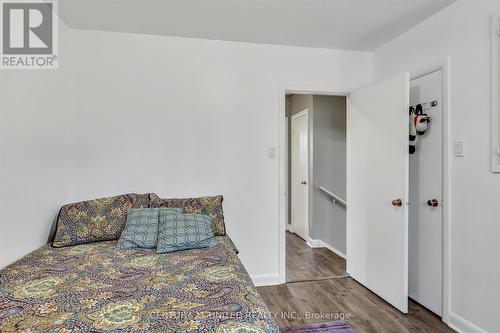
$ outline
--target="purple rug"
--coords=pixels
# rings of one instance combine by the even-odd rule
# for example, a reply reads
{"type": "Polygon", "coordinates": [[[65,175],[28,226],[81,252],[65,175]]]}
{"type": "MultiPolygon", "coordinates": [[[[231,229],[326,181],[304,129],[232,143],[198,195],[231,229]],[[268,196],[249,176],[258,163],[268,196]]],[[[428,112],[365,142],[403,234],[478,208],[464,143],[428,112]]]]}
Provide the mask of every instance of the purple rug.
{"type": "Polygon", "coordinates": [[[333,321],[335,322],[330,322],[318,324],[302,326],[303,327],[288,328],[282,331],[284,333],[324,333],[328,332],[341,333],[356,333],[346,322],[342,321],[333,321]]]}

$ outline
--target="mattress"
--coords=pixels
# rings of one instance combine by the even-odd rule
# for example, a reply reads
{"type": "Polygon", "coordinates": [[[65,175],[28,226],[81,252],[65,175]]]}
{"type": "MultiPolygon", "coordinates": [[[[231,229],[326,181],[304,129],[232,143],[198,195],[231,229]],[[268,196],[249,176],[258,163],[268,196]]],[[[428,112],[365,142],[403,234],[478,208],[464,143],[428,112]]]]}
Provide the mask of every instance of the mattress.
{"type": "Polygon", "coordinates": [[[279,332],[277,325],[236,254],[235,248],[229,238],[220,236],[213,247],[157,255],[154,250],[144,249],[116,250],[116,241],[99,242],[56,249],[47,245],[33,252],[15,263],[0,271],[0,332],[249,332],[279,332]]]}

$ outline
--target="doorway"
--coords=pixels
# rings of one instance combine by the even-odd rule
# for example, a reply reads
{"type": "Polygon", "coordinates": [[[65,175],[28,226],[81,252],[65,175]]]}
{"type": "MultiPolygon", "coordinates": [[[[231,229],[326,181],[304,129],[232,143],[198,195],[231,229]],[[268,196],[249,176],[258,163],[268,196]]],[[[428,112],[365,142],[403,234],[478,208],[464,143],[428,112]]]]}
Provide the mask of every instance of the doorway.
{"type": "MultiPolygon", "coordinates": [[[[348,111],[347,145],[352,147],[347,153],[348,159],[346,173],[351,185],[347,187],[348,218],[346,224],[346,244],[347,272],[355,280],[404,313],[408,312],[408,300],[411,295],[409,283],[409,272],[413,264],[410,259],[412,248],[409,238],[410,200],[415,194],[410,194],[410,164],[408,132],[408,109],[410,105],[410,74],[406,73],[359,89],[344,89],[336,87],[321,90],[300,88],[295,91],[283,89],[283,93],[308,93],[321,91],[331,95],[343,95],[347,98],[348,111]],[[355,152],[352,148],[353,143],[363,150],[358,153],[359,160],[354,162],[355,152]],[[351,124],[356,121],[366,130],[354,129],[351,124]],[[363,204],[354,209],[357,198],[363,204]],[[353,182],[359,185],[355,192],[352,187],[353,182]],[[381,182],[376,186],[370,186],[370,182],[381,182]],[[395,153],[393,157],[386,154],[395,153]]],[[[442,212],[441,263],[441,312],[442,320],[447,323],[449,319],[449,209],[450,192],[449,187],[449,133],[447,128],[448,120],[448,58],[436,65],[428,66],[435,69],[416,72],[412,80],[440,70],[442,74],[441,90],[442,94],[442,174],[441,201],[438,192],[434,193],[430,199],[431,206],[425,201],[426,207],[439,211],[432,206],[435,198],[442,212]]],[[[282,197],[280,201],[280,219],[283,232],[280,241],[280,276],[284,284],[286,267],[285,261],[286,251],[284,210],[287,197],[282,197]]],[[[281,159],[281,188],[285,194],[284,163],[281,159]]],[[[284,124],[281,130],[283,136],[282,147],[285,147],[284,124]]],[[[309,245],[314,246],[314,241],[310,240],[309,245]]],[[[283,111],[286,103],[281,102],[283,111]]]]}
{"type": "Polygon", "coordinates": [[[286,282],[294,282],[345,276],[345,222],[346,214],[345,199],[346,163],[346,96],[294,93],[285,95],[285,128],[290,128],[286,141],[287,169],[284,175],[288,175],[286,195],[287,199],[286,242],[286,282]]]}

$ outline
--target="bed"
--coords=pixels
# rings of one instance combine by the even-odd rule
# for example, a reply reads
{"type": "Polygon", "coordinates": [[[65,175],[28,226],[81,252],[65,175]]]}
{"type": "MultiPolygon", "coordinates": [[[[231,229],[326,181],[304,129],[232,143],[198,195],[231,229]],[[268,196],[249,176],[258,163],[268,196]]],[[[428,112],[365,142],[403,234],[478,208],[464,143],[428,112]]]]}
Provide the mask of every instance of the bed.
{"type": "Polygon", "coordinates": [[[0,332],[216,332],[220,333],[233,332],[280,332],[273,318],[240,261],[233,243],[227,236],[217,236],[213,247],[162,254],[157,254],[154,249],[138,249],[120,250],[116,248],[116,240],[96,242],[59,248],[46,245],[0,271],[0,332]]]}

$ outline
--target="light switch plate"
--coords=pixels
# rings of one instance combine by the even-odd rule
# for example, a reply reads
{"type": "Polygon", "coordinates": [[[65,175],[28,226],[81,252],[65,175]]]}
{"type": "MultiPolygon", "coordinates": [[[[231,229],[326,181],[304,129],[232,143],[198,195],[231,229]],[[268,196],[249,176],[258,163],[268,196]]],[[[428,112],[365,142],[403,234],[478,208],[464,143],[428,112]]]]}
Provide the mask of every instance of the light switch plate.
{"type": "Polygon", "coordinates": [[[455,141],[455,157],[464,157],[464,142],[462,141],[455,141]]]}
{"type": "Polygon", "coordinates": [[[276,148],[274,147],[268,147],[267,150],[267,157],[270,158],[275,158],[276,156],[276,148]]]}

